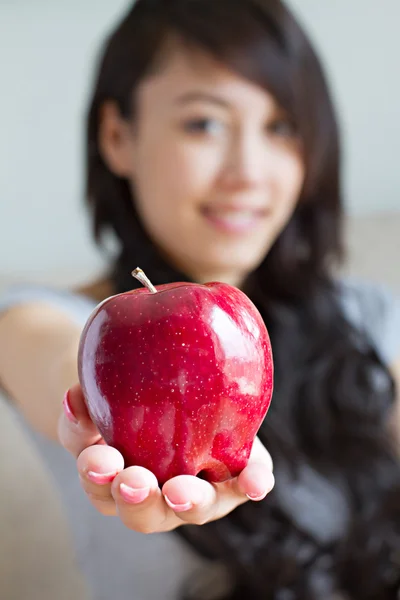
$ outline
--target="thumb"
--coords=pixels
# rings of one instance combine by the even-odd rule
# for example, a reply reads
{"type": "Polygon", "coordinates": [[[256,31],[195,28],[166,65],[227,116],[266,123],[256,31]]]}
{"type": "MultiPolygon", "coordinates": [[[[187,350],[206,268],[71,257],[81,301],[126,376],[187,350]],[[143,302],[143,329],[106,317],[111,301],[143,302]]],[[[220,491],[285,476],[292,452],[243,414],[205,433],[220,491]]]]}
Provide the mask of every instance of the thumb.
{"type": "Polygon", "coordinates": [[[90,417],[87,409],[82,390],[80,385],[78,383],[66,391],[63,401],[63,411],[60,417],[58,425],[58,436],[61,443],[74,457],[78,457],[81,452],[86,448],[95,444],[104,443],[100,434],[90,417]]]}

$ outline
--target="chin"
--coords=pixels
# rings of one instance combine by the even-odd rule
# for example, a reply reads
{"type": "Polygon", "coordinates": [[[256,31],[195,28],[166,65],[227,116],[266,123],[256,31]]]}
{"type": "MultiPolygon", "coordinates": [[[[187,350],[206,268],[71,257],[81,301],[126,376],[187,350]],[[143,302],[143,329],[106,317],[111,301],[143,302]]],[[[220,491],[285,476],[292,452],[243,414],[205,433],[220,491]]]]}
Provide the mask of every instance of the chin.
{"type": "Polygon", "coordinates": [[[221,280],[223,274],[227,274],[229,276],[237,273],[242,281],[244,278],[260,266],[265,257],[266,253],[254,255],[245,255],[244,252],[234,254],[230,254],[227,260],[210,260],[202,264],[199,270],[208,273],[221,273],[221,280]]]}
{"type": "Polygon", "coordinates": [[[227,260],[223,260],[215,261],[220,263],[221,268],[236,270],[237,269],[241,271],[250,272],[256,269],[264,259],[267,253],[269,248],[260,248],[258,247],[253,250],[247,246],[229,250],[223,258],[227,260]]]}

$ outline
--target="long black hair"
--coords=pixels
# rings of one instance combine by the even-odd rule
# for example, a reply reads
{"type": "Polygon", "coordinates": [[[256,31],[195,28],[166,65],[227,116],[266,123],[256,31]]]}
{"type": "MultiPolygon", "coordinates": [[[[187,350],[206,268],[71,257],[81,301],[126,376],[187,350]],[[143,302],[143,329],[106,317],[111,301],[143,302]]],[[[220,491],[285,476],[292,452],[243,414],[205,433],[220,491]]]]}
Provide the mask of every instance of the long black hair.
{"type": "MultiPolygon", "coordinates": [[[[120,246],[111,274],[116,293],[135,287],[129,271],[139,263],[155,284],[190,279],[165,262],[150,240],[136,212],[134,199],[126,181],[111,173],[103,159],[98,142],[100,110],[105,101],[113,100],[124,117],[135,119],[135,88],[151,70],[162,66],[162,55],[171,34],[187,45],[202,50],[271,93],[296,123],[304,154],[307,175],[295,213],[259,267],[250,274],[243,287],[262,314],[271,336],[275,362],[275,391],[270,411],[258,434],[275,461],[276,489],[261,503],[246,503],[224,518],[200,527],[185,526],[176,532],[203,555],[226,566],[231,584],[223,599],[282,599],[311,600],[328,597],[339,590],[358,600],[395,598],[400,585],[400,470],[386,427],[394,399],[394,383],[367,335],[350,323],[343,307],[341,285],[334,276],[344,255],[342,240],[343,212],[340,179],[340,146],[336,118],[324,73],[305,33],[281,0],[138,0],[107,40],[98,69],[88,117],[87,148],[87,200],[92,211],[95,237],[100,243],[104,231],[112,230],[120,246]]],[[[186,598],[203,597],[188,591],[186,598]]]]}

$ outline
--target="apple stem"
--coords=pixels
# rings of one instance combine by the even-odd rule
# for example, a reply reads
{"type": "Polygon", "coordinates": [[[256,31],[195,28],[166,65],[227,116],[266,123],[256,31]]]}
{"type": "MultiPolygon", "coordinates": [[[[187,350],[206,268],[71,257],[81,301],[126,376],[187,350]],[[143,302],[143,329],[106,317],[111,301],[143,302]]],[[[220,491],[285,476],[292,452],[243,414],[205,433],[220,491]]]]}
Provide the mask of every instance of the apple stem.
{"type": "Polygon", "coordinates": [[[143,270],[138,267],[133,271],[132,271],[131,275],[137,279],[141,283],[153,294],[157,293],[156,289],[148,278],[143,271],[143,270]]]}

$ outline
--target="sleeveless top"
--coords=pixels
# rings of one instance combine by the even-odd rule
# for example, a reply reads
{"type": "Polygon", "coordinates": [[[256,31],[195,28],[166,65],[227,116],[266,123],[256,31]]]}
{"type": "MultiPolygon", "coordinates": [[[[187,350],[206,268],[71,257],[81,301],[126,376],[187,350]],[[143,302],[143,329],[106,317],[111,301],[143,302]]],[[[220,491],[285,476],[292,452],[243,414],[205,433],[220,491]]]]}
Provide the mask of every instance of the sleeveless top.
{"type": "MultiPolygon", "coordinates": [[[[173,533],[145,535],[128,530],[117,518],[104,517],[93,508],[80,487],[74,459],[60,446],[43,438],[18,417],[29,436],[33,438],[58,490],[68,518],[75,543],[80,567],[90,586],[95,600],[109,600],[113,598],[124,600],[177,600],[181,586],[191,575],[208,566],[207,562],[196,554],[173,533]]],[[[355,280],[339,281],[343,310],[354,325],[364,330],[387,366],[400,357],[400,304],[389,290],[382,286],[355,280]]],[[[335,487],[310,469],[305,475],[307,486],[291,496],[289,509],[304,530],[309,529],[311,534],[329,536],[337,515],[345,515],[341,505],[343,501],[335,487]],[[325,502],[310,509],[314,486],[318,486],[318,498],[323,490],[325,502]]],[[[7,290],[0,298],[0,312],[18,304],[36,301],[46,303],[63,311],[82,327],[96,304],[84,296],[62,290],[33,285],[17,285],[7,290]]]]}

